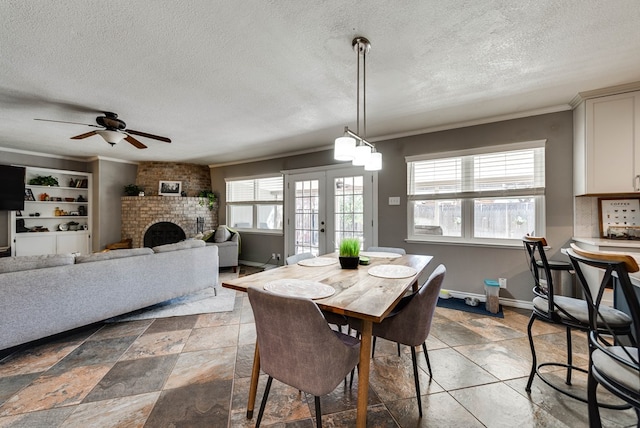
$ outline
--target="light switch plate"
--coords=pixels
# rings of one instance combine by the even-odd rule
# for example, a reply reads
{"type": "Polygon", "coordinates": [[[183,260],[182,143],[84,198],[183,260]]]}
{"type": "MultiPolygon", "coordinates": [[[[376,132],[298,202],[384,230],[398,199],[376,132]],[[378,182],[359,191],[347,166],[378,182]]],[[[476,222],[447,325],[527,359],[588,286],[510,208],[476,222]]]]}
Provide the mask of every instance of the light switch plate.
{"type": "Polygon", "coordinates": [[[389,197],[389,201],[388,204],[391,205],[400,205],[400,197],[389,197]]]}

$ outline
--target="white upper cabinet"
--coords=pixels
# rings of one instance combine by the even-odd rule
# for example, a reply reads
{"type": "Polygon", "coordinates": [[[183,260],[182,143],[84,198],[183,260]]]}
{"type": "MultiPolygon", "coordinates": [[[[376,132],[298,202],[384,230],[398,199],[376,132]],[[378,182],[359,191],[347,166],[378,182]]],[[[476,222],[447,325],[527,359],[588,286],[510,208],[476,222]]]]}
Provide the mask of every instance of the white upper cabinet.
{"type": "Polygon", "coordinates": [[[577,106],[574,112],[574,195],[585,195],[640,192],[640,92],[630,92],[621,94],[588,99],[577,106]]]}

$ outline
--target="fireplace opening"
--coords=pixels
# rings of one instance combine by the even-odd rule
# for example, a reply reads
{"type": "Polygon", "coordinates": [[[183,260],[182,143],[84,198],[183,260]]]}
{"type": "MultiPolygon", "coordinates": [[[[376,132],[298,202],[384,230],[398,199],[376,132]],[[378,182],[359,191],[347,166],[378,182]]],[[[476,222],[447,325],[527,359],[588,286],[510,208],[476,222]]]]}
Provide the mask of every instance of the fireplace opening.
{"type": "Polygon", "coordinates": [[[145,233],[144,238],[144,247],[152,247],[167,244],[175,243],[186,239],[185,233],[181,227],[171,222],[158,222],[149,227],[145,233]]]}

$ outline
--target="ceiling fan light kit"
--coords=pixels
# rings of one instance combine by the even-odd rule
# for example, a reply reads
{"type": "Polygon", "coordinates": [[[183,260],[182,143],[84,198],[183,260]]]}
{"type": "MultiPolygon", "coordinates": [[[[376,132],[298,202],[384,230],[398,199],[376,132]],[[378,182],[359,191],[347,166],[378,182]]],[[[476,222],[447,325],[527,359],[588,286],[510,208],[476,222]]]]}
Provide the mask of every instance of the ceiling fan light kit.
{"type": "Polygon", "coordinates": [[[353,166],[364,166],[364,170],[376,171],[382,169],[382,154],[376,151],[375,146],[366,140],[366,56],[370,50],[371,46],[370,42],[365,37],[357,37],[352,40],[352,47],[357,55],[357,101],[356,132],[351,131],[348,127],[345,127],[343,136],[336,138],[334,145],[334,159],[340,161],[352,161],[353,166]],[[362,99],[363,136],[360,136],[360,114],[361,110],[360,101],[360,87],[362,86],[362,99]],[[363,59],[362,78],[362,85],[360,82],[360,59],[361,55],[363,59]]]}
{"type": "Polygon", "coordinates": [[[100,116],[96,117],[96,121],[97,125],[45,119],[34,119],[36,120],[71,124],[82,125],[98,128],[105,128],[100,130],[92,131],[71,137],[71,139],[82,139],[90,137],[94,135],[99,135],[108,143],[112,146],[122,141],[123,139],[139,149],[144,149],[148,147],[136,139],[132,135],[140,136],[164,142],[171,143],[169,138],[130,129],[126,129],[126,124],[123,120],[119,119],[117,113],[108,112],[104,112],[104,116],[100,116]]]}

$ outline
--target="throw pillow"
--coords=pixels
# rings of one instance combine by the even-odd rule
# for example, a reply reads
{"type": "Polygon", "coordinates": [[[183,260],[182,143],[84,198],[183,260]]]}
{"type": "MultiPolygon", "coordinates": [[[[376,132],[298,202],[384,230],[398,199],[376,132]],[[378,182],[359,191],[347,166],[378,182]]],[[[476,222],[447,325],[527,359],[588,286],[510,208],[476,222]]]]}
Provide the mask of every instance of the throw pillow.
{"type": "Polygon", "coordinates": [[[0,258],[0,273],[5,273],[14,272],[37,269],[60,266],[69,265],[74,264],[75,258],[73,254],[52,254],[48,255],[23,256],[0,258]]]}
{"type": "Polygon", "coordinates": [[[209,230],[205,232],[204,232],[203,236],[201,239],[206,242],[213,242],[216,230],[209,230]]]}
{"type": "Polygon", "coordinates": [[[182,241],[177,243],[169,244],[153,247],[152,250],[156,253],[168,252],[181,250],[185,249],[194,248],[205,247],[206,243],[201,240],[188,240],[182,241]]]}
{"type": "Polygon", "coordinates": [[[225,226],[221,226],[216,230],[214,240],[217,243],[225,242],[231,238],[231,233],[225,226]]]}
{"type": "Polygon", "coordinates": [[[124,249],[112,250],[105,252],[96,253],[88,255],[80,256],[76,256],[76,264],[99,261],[130,257],[154,254],[154,252],[151,248],[144,248],[124,249]]]}

